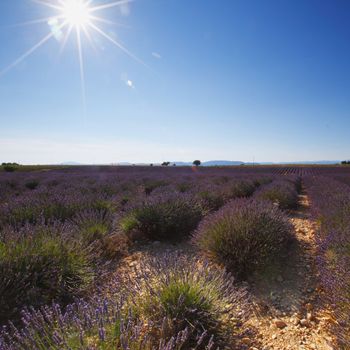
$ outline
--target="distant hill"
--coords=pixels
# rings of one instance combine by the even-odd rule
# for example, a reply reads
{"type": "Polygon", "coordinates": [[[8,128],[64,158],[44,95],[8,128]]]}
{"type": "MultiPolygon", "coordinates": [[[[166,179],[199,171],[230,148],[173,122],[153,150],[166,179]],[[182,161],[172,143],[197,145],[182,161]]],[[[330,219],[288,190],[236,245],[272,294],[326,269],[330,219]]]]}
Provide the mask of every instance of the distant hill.
{"type": "MultiPolygon", "coordinates": [[[[245,163],[241,161],[240,161],[218,160],[209,160],[211,161],[206,161],[202,162],[201,166],[226,166],[241,165],[245,163]]],[[[170,163],[172,164],[170,165],[175,164],[178,166],[191,166],[194,164],[191,162],[175,161],[170,163]]]]}
{"type": "Polygon", "coordinates": [[[342,161],[338,160],[321,160],[319,161],[303,161],[289,162],[271,163],[274,164],[288,164],[311,165],[315,164],[316,165],[331,165],[338,164],[342,161]]]}
{"type": "MultiPolygon", "coordinates": [[[[339,164],[341,160],[330,160],[310,161],[306,161],[284,162],[262,162],[256,163],[239,161],[221,160],[209,160],[211,161],[206,161],[202,162],[201,166],[226,166],[249,165],[286,165],[290,164],[301,165],[328,165],[339,164]]],[[[177,162],[171,162],[171,164],[175,163],[176,165],[181,166],[191,166],[193,162],[183,162],[179,161],[177,162]]]]}
{"type": "MultiPolygon", "coordinates": [[[[341,160],[330,160],[308,161],[282,162],[262,162],[256,163],[239,161],[223,160],[211,160],[207,161],[203,161],[201,166],[211,167],[212,166],[228,166],[251,165],[286,165],[290,164],[299,165],[329,165],[340,164],[341,160]]],[[[151,163],[140,163],[120,162],[115,163],[111,163],[111,165],[124,166],[129,166],[133,165],[142,166],[147,166],[151,163]]],[[[174,163],[178,166],[193,166],[192,162],[176,161],[169,162],[171,167],[174,163]]],[[[72,166],[85,165],[78,162],[72,161],[67,161],[60,164],[61,165],[68,165],[72,166]]],[[[159,163],[152,163],[153,165],[157,166],[162,165],[159,163]]]]}
{"type": "Polygon", "coordinates": [[[241,165],[245,164],[245,163],[241,161],[237,161],[219,160],[210,160],[212,161],[207,161],[202,163],[203,166],[230,166],[241,165]]]}
{"type": "Polygon", "coordinates": [[[81,163],[73,161],[67,161],[60,164],[61,165],[71,165],[69,166],[78,165],[82,165],[81,163]]]}

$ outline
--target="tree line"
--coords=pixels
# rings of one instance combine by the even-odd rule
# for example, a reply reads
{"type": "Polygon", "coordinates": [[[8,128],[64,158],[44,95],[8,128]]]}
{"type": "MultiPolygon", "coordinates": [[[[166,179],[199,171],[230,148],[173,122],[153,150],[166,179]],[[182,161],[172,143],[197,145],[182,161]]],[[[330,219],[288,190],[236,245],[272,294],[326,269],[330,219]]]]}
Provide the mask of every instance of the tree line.
{"type": "MultiPolygon", "coordinates": [[[[195,160],[191,163],[195,166],[199,166],[201,165],[201,161],[199,160],[195,160]]],[[[164,162],[160,165],[164,166],[168,166],[172,163],[170,162],[166,161],[168,162],[164,162]]],[[[173,163],[173,166],[176,166],[176,163],[173,163]]],[[[150,165],[153,166],[153,164],[150,165]]]]}

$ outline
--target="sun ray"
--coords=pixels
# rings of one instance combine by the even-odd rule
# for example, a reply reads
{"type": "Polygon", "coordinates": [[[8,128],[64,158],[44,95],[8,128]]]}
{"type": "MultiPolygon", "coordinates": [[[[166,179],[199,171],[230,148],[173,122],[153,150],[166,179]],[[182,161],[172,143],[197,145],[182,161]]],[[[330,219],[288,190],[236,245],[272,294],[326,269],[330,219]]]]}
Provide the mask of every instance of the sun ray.
{"type": "Polygon", "coordinates": [[[103,23],[116,26],[127,28],[129,28],[131,27],[124,24],[109,20],[98,16],[91,15],[88,17],[92,20],[103,23]]]}
{"type": "Polygon", "coordinates": [[[63,7],[50,3],[47,2],[43,0],[32,0],[32,2],[42,5],[43,5],[52,9],[59,10],[57,11],[62,11],[63,7]]]}
{"type": "Polygon", "coordinates": [[[148,68],[149,68],[146,63],[145,63],[140,59],[132,53],[125,47],[121,44],[111,37],[101,29],[94,24],[93,23],[89,23],[89,26],[99,33],[101,35],[120,49],[130,57],[141,64],[148,68]]]}
{"type": "Polygon", "coordinates": [[[133,2],[135,0],[119,0],[114,2],[108,3],[90,8],[89,12],[91,13],[102,10],[107,9],[114,7],[121,6],[121,5],[133,2]]]}
{"type": "Polygon", "coordinates": [[[97,50],[91,35],[87,27],[85,26],[83,26],[82,29],[83,33],[84,33],[86,38],[87,38],[90,45],[96,53],[97,50]]]}
{"type": "Polygon", "coordinates": [[[84,65],[82,49],[81,36],[81,32],[80,28],[77,27],[76,30],[77,40],[77,44],[79,60],[80,76],[81,83],[81,87],[82,99],[84,115],[86,112],[86,95],[85,80],[84,65]]]}
{"type": "Polygon", "coordinates": [[[73,29],[73,25],[69,25],[69,27],[66,32],[61,45],[60,49],[59,54],[62,54],[63,52],[70,35],[73,29]]]}
{"type": "MultiPolygon", "coordinates": [[[[0,72],[0,76],[4,75],[6,73],[10,70],[12,69],[22,62],[39,48],[52,38],[55,34],[54,32],[51,32],[43,38],[36,44],[27,51],[21,56],[18,58],[12,63],[0,72]]],[[[59,27],[59,29],[62,29],[66,24],[66,22],[63,22],[59,27]]]]}

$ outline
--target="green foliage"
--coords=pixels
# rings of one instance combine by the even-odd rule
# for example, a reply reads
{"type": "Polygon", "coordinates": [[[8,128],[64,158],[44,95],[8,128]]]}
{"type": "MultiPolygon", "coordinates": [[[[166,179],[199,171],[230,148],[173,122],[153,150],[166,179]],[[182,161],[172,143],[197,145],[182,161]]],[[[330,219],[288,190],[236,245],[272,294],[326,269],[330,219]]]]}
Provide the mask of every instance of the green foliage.
{"type": "Polygon", "coordinates": [[[297,207],[298,201],[298,196],[297,189],[299,189],[301,185],[293,182],[285,181],[276,181],[272,183],[261,188],[256,194],[256,198],[267,200],[277,204],[281,209],[293,209],[297,207]]]}
{"type": "Polygon", "coordinates": [[[182,193],[188,192],[193,187],[193,183],[189,182],[180,182],[175,185],[175,186],[178,191],[182,193]]]}
{"type": "Polygon", "coordinates": [[[145,180],[143,185],[144,187],[144,191],[146,195],[152,194],[150,193],[157,188],[164,186],[168,184],[169,183],[163,180],[157,180],[147,179],[149,180],[145,180]]]}
{"type": "Polygon", "coordinates": [[[224,205],[225,201],[225,196],[223,192],[218,189],[204,189],[198,193],[198,197],[203,201],[205,209],[206,207],[208,211],[213,211],[217,210],[224,205]]]}
{"type": "Polygon", "coordinates": [[[54,220],[58,220],[62,222],[71,219],[80,212],[87,210],[95,211],[107,216],[112,214],[115,210],[115,205],[110,201],[102,199],[89,200],[85,201],[79,200],[67,200],[64,196],[51,199],[45,196],[31,200],[30,196],[20,204],[11,206],[6,214],[7,215],[0,216],[0,223],[13,225],[18,227],[27,223],[34,224],[43,221],[47,223],[54,220]]]}
{"type": "Polygon", "coordinates": [[[19,170],[19,164],[14,162],[12,163],[2,163],[1,166],[4,171],[9,172],[13,172],[17,170],[18,168],[19,170]]]}
{"type": "Polygon", "coordinates": [[[87,223],[81,227],[81,234],[85,237],[86,237],[87,242],[92,242],[98,239],[100,239],[107,235],[108,231],[109,232],[110,228],[108,224],[104,222],[89,222],[91,223],[87,223]]]}
{"type": "Polygon", "coordinates": [[[191,335],[186,349],[195,344],[198,337],[205,330],[209,337],[213,335],[214,339],[224,341],[227,345],[233,340],[228,333],[234,334],[235,326],[230,320],[234,314],[236,316],[238,301],[242,296],[234,289],[231,277],[200,262],[195,263],[187,258],[174,255],[164,257],[160,260],[145,261],[141,267],[142,274],[137,288],[141,291],[131,302],[134,313],[145,319],[146,323],[154,325],[155,331],[160,328],[160,324],[167,325],[163,329],[165,339],[169,339],[185,328],[189,329],[191,335]]]}
{"type": "Polygon", "coordinates": [[[242,198],[251,196],[254,192],[256,188],[256,187],[253,181],[247,180],[243,180],[239,181],[236,181],[231,184],[227,185],[226,191],[226,197],[229,199],[242,198]]]}
{"type": "Polygon", "coordinates": [[[96,200],[91,203],[90,208],[93,210],[101,212],[103,215],[107,215],[110,214],[115,211],[115,207],[113,203],[112,202],[108,200],[104,200],[100,199],[101,200],[96,200]]]}
{"type": "Polygon", "coordinates": [[[272,182],[272,178],[265,176],[267,177],[260,177],[254,180],[253,181],[253,182],[255,186],[255,187],[259,187],[263,185],[266,185],[272,182]]]}
{"type": "MultiPolygon", "coordinates": [[[[151,335],[152,327],[141,322],[130,311],[126,312],[123,298],[116,295],[112,298],[92,298],[89,303],[82,300],[78,300],[64,310],[56,303],[49,307],[44,307],[39,310],[25,310],[22,314],[22,321],[25,326],[24,328],[17,328],[13,325],[0,333],[0,346],[2,350],[105,350],[183,350],[188,349],[187,344],[191,335],[187,329],[182,330],[168,341],[164,336],[167,330],[166,324],[161,326],[158,331],[160,338],[154,339],[154,331],[151,335]]],[[[215,345],[214,341],[204,331],[191,349],[213,349],[215,345]]]]}
{"type": "Polygon", "coordinates": [[[196,227],[203,215],[203,211],[200,205],[191,197],[177,195],[179,196],[156,197],[142,203],[133,209],[121,220],[120,225],[121,229],[126,233],[139,233],[152,240],[178,240],[190,234],[196,227]]]}
{"type": "Polygon", "coordinates": [[[130,232],[137,229],[140,224],[137,218],[139,216],[134,212],[130,214],[122,219],[120,223],[120,226],[123,232],[129,233],[130,232]]]}
{"type": "Polygon", "coordinates": [[[15,166],[10,165],[7,165],[3,166],[4,171],[9,172],[13,172],[18,168],[15,166]]]}
{"type": "Polygon", "coordinates": [[[43,230],[32,236],[19,237],[3,242],[0,246],[0,307],[1,311],[0,322],[17,316],[19,311],[27,304],[36,307],[49,303],[53,300],[59,300],[64,303],[72,302],[73,298],[80,295],[89,285],[93,279],[93,273],[89,265],[89,255],[81,246],[72,241],[68,241],[56,235],[50,234],[47,230],[43,230]]]}
{"type": "Polygon", "coordinates": [[[96,210],[88,210],[77,214],[72,220],[77,237],[77,239],[81,240],[84,245],[88,245],[92,243],[97,240],[101,240],[111,232],[112,228],[112,223],[113,219],[109,212],[105,212],[96,210]]]}
{"type": "Polygon", "coordinates": [[[31,180],[29,181],[28,181],[25,183],[25,187],[31,190],[33,190],[37,188],[39,184],[39,181],[35,180],[31,180]]]}

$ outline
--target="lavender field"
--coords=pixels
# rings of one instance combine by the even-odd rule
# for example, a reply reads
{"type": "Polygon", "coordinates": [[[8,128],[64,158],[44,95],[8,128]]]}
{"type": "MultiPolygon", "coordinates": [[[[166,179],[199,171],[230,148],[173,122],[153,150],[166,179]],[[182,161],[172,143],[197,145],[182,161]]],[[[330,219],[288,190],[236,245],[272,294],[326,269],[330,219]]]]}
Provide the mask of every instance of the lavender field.
{"type": "Polygon", "coordinates": [[[12,172],[0,171],[0,350],[31,349],[106,349],[168,349],[244,349],[248,350],[289,349],[350,349],[350,167],[265,166],[209,167],[149,167],[78,166],[49,168],[25,168],[12,172]]]}

